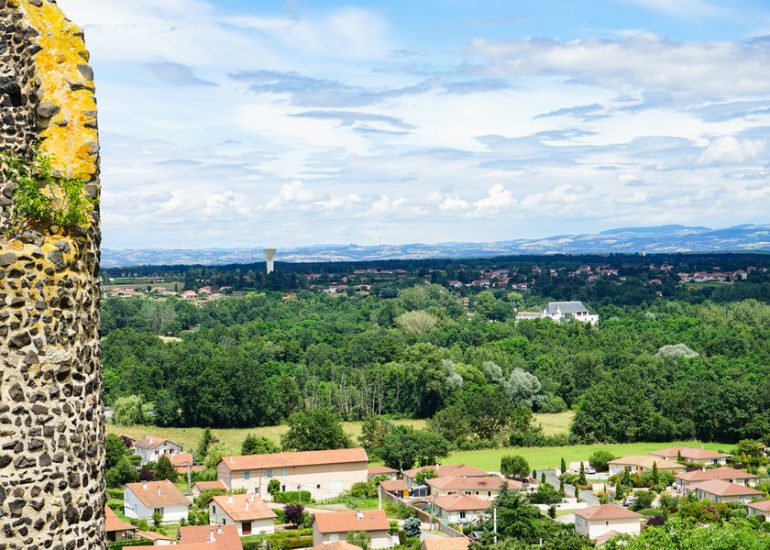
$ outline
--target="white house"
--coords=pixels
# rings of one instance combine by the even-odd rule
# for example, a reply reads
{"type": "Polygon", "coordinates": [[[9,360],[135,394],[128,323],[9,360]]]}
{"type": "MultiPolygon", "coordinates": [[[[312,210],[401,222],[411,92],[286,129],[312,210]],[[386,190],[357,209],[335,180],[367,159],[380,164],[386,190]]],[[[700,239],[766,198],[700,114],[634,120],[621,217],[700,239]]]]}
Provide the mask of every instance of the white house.
{"type": "Polygon", "coordinates": [[[491,507],[492,503],[488,500],[472,496],[460,494],[452,494],[452,495],[436,497],[433,502],[435,513],[441,522],[447,524],[455,524],[474,523],[483,519],[487,510],[491,507]]]}
{"type": "Polygon", "coordinates": [[[152,523],[154,512],[160,512],[163,523],[177,523],[183,518],[187,518],[188,512],[188,500],[170,480],[131,483],[124,486],[124,515],[129,518],[146,520],[152,523]]]}
{"type": "Polygon", "coordinates": [[[543,318],[549,318],[557,322],[561,322],[570,318],[582,322],[588,323],[592,325],[598,324],[599,316],[591,313],[588,310],[580,301],[567,301],[565,302],[550,302],[545,309],[543,313],[543,318]]]}
{"type": "Polygon", "coordinates": [[[684,488],[687,495],[694,494],[698,500],[706,500],[717,503],[733,502],[746,503],[750,502],[753,498],[757,498],[765,496],[763,492],[753,488],[723,480],[715,479],[692,484],[684,488]]]}
{"type": "Polygon", "coordinates": [[[209,511],[210,523],[214,525],[235,525],[240,536],[275,533],[274,520],[277,516],[266,504],[253,493],[250,494],[242,494],[214,496],[209,505],[209,511]]]}
{"type": "Polygon", "coordinates": [[[770,500],[765,500],[761,501],[755,502],[747,504],[747,508],[749,515],[760,515],[764,517],[766,521],[770,520],[770,500]]]}
{"type": "Polygon", "coordinates": [[[393,538],[389,533],[390,525],[386,513],[382,510],[367,510],[364,511],[316,513],[313,528],[313,544],[318,545],[337,542],[346,540],[349,533],[356,532],[366,532],[371,539],[370,549],[392,548],[395,544],[393,538]]]}
{"type": "Polygon", "coordinates": [[[659,471],[667,471],[676,474],[685,471],[686,467],[675,462],[649,456],[639,455],[631,455],[612,460],[608,462],[609,470],[609,475],[622,474],[627,467],[631,473],[640,473],[653,470],[653,465],[656,465],[659,471]]]}
{"type": "Polygon", "coordinates": [[[448,464],[446,465],[432,465],[410,469],[403,472],[403,478],[406,482],[410,490],[417,485],[416,478],[421,472],[432,471],[436,477],[484,477],[490,476],[487,472],[474,467],[461,464],[448,464]]]}
{"type": "Polygon", "coordinates": [[[576,532],[593,540],[601,538],[605,540],[613,534],[623,534],[638,535],[641,530],[641,515],[615,504],[604,504],[575,511],[575,528],[576,532]]]}
{"type": "Polygon", "coordinates": [[[495,476],[488,475],[481,477],[459,477],[451,476],[428,479],[426,482],[430,489],[430,493],[434,498],[457,494],[476,497],[482,499],[491,500],[497,497],[503,485],[507,485],[508,489],[514,491],[522,491],[524,487],[522,482],[515,480],[510,480],[495,476]]]}
{"type": "Polygon", "coordinates": [[[271,454],[224,457],[217,466],[218,478],[229,490],[244,489],[248,492],[256,494],[265,500],[272,500],[272,496],[267,492],[269,481],[278,480],[281,492],[294,491],[308,491],[314,500],[322,500],[336,497],[351,489],[352,485],[358,482],[368,482],[368,456],[363,448],[344,449],[300,452],[288,452],[271,454]]]}
{"type": "Polygon", "coordinates": [[[684,491],[688,486],[705,481],[714,480],[722,480],[746,486],[752,486],[756,484],[758,476],[745,471],[729,467],[721,467],[717,468],[697,470],[676,474],[676,486],[679,491],[684,491]]]}
{"type": "Polygon", "coordinates": [[[157,461],[160,456],[164,454],[172,456],[182,452],[182,446],[167,439],[155,436],[149,435],[134,442],[133,449],[134,453],[141,457],[141,463],[153,462],[157,461]]]}
{"type": "Polygon", "coordinates": [[[677,461],[680,454],[683,461],[700,464],[716,466],[717,465],[726,465],[726,460],[730,455],[712,451],[701,448],[679,447],[672,447],[651,452],[650,455],[657,458],[661,458],[668,461],[677,461]]]}

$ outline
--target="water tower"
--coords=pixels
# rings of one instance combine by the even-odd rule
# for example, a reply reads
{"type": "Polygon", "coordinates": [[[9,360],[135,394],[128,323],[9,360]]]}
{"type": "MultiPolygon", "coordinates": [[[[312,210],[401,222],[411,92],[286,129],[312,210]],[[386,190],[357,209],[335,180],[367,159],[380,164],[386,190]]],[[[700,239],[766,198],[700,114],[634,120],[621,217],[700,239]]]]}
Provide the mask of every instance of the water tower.
{"type": "Polygon", "coordinates": [[[266,269],[268,275],[274,271],[274,265],[275,255],[278,249],[264,249],[264,252],[266,260],[266,269]]]}

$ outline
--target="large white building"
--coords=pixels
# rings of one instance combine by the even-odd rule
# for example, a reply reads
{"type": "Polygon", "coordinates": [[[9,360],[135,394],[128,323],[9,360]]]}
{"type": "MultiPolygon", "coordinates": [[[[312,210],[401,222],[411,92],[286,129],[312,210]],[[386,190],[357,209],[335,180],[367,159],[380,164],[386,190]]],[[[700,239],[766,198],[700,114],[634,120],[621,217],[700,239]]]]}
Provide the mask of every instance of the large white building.
{"type": "Polygon", "coordinates": [[[530,312],[524,311],[517,313],[516,320],[541,319],[550,319],[558,323],[571,320],[587,323],[594,325],[598,324],[599,320],[599,316],[595,314],[591,314],[585,306],[579,301],[567,301],[563,302],[550,302],[542,312],[530,312]]]}
{"type": "Polygon", "coordinates": [[[363,448],[344,449],[238,456],[228,456],[223,458],[218,465],[218,478],[230,490],[244,489],[250,493],[254,493],[264,500],[272,500],[272,496],[268,493],[268,485],[271,480],[278,480],[281,492],[296,491],[308,491],[314,500],[322,500],[336,497],[351,489],[352,485],[358,482],[368,482],[368,456],[363,448]]]}
{"type": "Polygon", "coordinates": [[[576,532],[593,540],[601,539],[606,540],[614,535],[623,534],[638,535],[641,530],[641,515],[615,504],[606,504],[575,511],[575,528],[576,532]]]}
{"type": "Polygon", "coordinates": [[[170,480],[131,483],[124,486],[124,515],[128,518],[145,520],[151,523],[155,512],[161,513],[162,523],[179,523],[183,518],[187,519],[189,501],[170,480]]]}
{"type": "Polygon", "coordinates": [[[374,550],[395,547],[394,537],[389,534],[390,523],[386,514],[383,510],[366,510],[363,511],[316,513],[313,528],[313,541],[314,545],[330,544],[346,540],[348,533],[355,532],[365,532],[370,538],[370,548],[374,550]]]}

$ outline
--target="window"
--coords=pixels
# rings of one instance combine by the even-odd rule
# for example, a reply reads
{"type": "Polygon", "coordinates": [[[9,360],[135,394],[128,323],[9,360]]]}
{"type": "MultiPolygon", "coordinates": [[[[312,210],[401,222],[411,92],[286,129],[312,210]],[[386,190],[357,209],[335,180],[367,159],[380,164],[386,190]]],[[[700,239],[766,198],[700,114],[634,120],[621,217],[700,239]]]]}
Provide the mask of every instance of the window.
{"type": "Polygon", "coordinates": [[[265,472],[265,476],[269,479],[274,477],[274,470],[272,469],[266,469],[265,472]]]}
{"type": "Polygon", "coordinates": [[[214,505],[212,505],[212,515],[215,515],[217,513],[216,510],[216,506],[214,505]]]}
{"type": "Polygon", "coordinates": [[[287,476],[287,468],[281,468],[280,471],[280,475],[283,476],[287,476]]]}
{"type": "Polygon", "coordinates": [[[249,480],[251,477],[251,471],[249,470],[247,470],[243,472],[243,479],[245,480],[249,480]]]}
{"type": "Polygon", "coordinates": [[[321,485],[319,483],[318,485],[317,483],[316,488],[320,490],[321,489],[321,485]]]}
{"type": "Polygon", "coordinates": [[[460,519],[465,519],[466,517],[466,512],[462,511],[458,513],[460,514],[459,515],[460,519]]]}
{"type": "Polygon", "coordinates": [[[242,535],[250,535],[252,532],[252,522],[250,521],[245,521],[247,522],[242,522],[242,535]]]}
{"type": "Polygon", "coordinates": [[[155,508],[154,510],[154,514],[160,514],[161,518],[164,514],[164,508],[155,508]]]}

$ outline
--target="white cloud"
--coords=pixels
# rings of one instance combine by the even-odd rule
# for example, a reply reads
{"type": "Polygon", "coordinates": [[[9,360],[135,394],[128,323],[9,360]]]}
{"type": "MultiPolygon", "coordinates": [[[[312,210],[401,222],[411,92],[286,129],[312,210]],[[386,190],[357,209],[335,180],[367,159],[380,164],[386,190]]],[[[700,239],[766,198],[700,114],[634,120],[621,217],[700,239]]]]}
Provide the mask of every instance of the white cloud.
{"type": "Polygon", "coordinates": [[[475,213],[479,215],[484,215],[496,212],[514,206],[516,202],[511,191],[501,184],[496,184],[489,189],[487,196],[474,202],[475,213]]]}
{"type": "Polygon", "coordinates": [[[439,209],[442,211],[460,211],[465,210],[470,207],[470,203],[464,199],[453,197],[446,197],[439,205],[439,209]]]}
{"type": "Polygon", "coordinates": [[[703,165],[711,165],[738,164],[756,160],[765,160],[768,152],[768,142],[764,140],[741,139],[731,135],[726,136],[720,136],[711,141],[701,154],[698,162],[703,165]]]}

